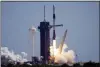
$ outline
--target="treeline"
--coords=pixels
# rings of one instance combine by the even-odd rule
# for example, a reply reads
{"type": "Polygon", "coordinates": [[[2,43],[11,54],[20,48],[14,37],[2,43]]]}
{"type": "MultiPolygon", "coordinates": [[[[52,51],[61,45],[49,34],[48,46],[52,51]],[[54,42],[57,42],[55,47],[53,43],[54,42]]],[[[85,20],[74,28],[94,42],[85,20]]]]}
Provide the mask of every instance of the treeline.
{"type": "Polygon", "coordinates": [[[72,65],[74,66],[70,66],[66,64],[59,65],[57,64],[52,65],[50,64],[36,64],[30,65],[25,63],[23,64],[18,63],[16,64],[8,63],[7,65],[1,64],[1,67],[100,67],[100,63],[91,62],[87,62],[82,65],[79,64],[81,63],[76,63],[72,65]]]}

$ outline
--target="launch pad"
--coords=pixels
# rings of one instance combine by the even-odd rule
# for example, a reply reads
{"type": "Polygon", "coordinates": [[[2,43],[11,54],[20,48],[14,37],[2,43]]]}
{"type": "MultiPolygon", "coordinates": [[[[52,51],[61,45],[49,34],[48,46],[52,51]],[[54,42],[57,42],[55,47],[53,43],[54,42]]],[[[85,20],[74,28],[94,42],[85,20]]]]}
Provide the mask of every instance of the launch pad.
{"type": "MultiPolygon", "coordinates": [[[[56,20],[55,12],[55,8],[53,5],[53,23],[54,24],[50,25],[50,22],[46,21],[45,18],[45,5],[44,8],[44,19],[41,23],[40,21],[40,26],[39,24],[38,28],[40,32],[40,55],[41,61],[40,62],[45,64],[50,63],[50,64],[54,63],[52,64],[58,63],[62,64],[61,63],[73,64],[74,63],[75,55],[74,51],[72,50],[64,51],[65,48],[68,48],[66,44],[64,42],[66,37],[67,31],[67,29],[65,30],[64,35],[62,38],[61,42],[58,48],[56,46],[56,34],[55,27],[63,26],[63,24],[57,25],[55,25],[55,18],[56,20]],[[52,27],[53,29],[53,33],[52,40],[49,38],[51,38],[50,35],[50,31],[52,27]],[[51,41],[53,42],[50,42],[51,41]]],[[[34,62],[35,61],[38,62],[36,58],[36,57],[33,56],[32,58],[34,62]]]]}

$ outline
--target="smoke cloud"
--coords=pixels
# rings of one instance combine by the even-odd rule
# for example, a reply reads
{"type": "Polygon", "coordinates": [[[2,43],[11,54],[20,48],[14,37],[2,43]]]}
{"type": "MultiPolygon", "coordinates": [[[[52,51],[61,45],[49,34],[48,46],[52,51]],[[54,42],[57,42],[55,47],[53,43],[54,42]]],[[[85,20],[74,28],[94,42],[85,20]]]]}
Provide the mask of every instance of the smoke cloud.
{"type": "Polygon", "coordinates": [[[1,47],[1,62],[5,63],[10,61],[13,62],[21,62],[22,63],[27,61],[27,53],[23,52],[20,53],[22,54],[15,54],[13,50],[9,50],[8,47],[1,47]]]}
{"type": "MultiPolygon", "coordinates": [[[[74,63],[75,61],[75,52],[72,50],[68,50],[66,51],[64,50],[68,48],[67,44],[64,44],[62,48],[62,50],[61,54],[59,48],[53,48],[53,46],[50,46],[50,52],[51,58],[53,55],[55,59],[54,62],[57,63],[74,63]],[[55,49],[54,53],[53,50],[53,49],[55,49]],[[55,52],[55,56],[54,54],[55,52]]],[[[55,42],[56,42],[56,41],[55,40],[55,42]]]]}

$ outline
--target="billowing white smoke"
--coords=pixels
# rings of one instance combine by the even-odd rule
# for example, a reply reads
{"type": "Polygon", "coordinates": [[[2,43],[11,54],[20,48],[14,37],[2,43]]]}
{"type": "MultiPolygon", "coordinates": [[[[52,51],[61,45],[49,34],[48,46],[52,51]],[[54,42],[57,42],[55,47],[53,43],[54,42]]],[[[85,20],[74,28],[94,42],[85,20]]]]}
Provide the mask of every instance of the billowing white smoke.
{"type": "MultiPolygon", "coordinates": [[[[55,60],[54,58],[54,62],[59,63],[74,63],[75,61],[75,54],[73,50],[70,50],[66,51],[64,50],[68,48],[67,44],[64,44],[62,50],[62,52],[60,54],[59,48],[55,48],[52,46],[50,46],[50,53],[51,57],[54,56],[55,60]],[[54,54],[55,52],[55,56],[54,54]],[[56,51],[53,51],[54,50],[56,51]]],[[[56,41],[55,40],[55,42],[56,42],[56,41]]]]}
{"type": "Polygon", "coordinates": [[[20,53],[22,54],[15,54],[13,50],[11,51],[6,47],[1,47],[1,62],[5,62],[3,61],[8,62],[6,61],[16,62],[21,62],[22,63],[27,61],[27,58],[26,60],[27,56],[27,53],[23,52],[20,53]]]}

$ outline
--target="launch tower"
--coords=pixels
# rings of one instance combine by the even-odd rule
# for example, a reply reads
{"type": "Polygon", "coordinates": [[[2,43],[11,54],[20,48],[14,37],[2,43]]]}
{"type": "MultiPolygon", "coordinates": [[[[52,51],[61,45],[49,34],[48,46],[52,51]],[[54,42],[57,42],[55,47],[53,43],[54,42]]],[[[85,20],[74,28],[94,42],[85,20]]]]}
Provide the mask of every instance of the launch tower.
{"type": "Polygon", "coordinates": [[[50,27],[49,29],[50,26],[49,21],[48,23],[45,19],[45,5],[44,8],[44,21],[40,22],[40,26],[37,28],[40,29],[40,54],[43,58],[43,61],[45,64],[47,60],[48,62],[50,54],[49,50],[50,42],[50,27]]]}
{"type": "MultiPolygon", "coordinates": [[[[45,5],[44,7],[44,21],[40,22],[40,26],[38,26],[38,28],[40,31],[40,54],[43,58],[43,62],[46,63],[47,60],[48,62],[50,55],[50,47],[49,49],[50,45],[50,30],[53,26],[53,38],[54,40],[56,35],[55,32],[55,27],[62,26],[64,26],[62,24],[58,25],[55,25],[55,23],[52,24],[54,25],[50,25],[50,23],[45,20],[45,5]]],[[[55,17],[54,10],[53,12],[53,18],[54,20],[52,21],[55,22],[55,17]]],[[[53,5],[53,10],[55,9],[53,5]]]]}

